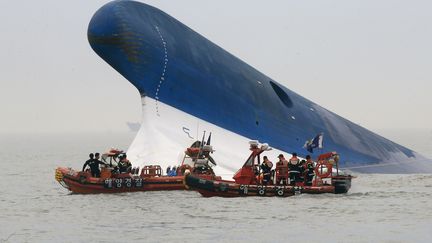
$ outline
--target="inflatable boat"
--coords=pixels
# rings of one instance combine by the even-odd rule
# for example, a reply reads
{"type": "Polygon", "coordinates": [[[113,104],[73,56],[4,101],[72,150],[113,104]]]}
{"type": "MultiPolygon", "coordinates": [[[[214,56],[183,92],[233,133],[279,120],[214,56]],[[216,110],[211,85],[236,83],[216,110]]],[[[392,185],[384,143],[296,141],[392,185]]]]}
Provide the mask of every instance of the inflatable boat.
{"type": "Polygon", "coordinates": [[[242,168],[237,171],[233,178],[235,181],[219,180],[198,177],[186,171],[184,178],[184,182],[187,188],[191,190],[195,190],[205,197],[219,196],[220,197],[234,197],[257,196],[270,197],[274,196],[281,197],[286,197],[304,193],[312,194],[331,193],[339,194],[343,193],[347,193],[351,186],[352,176],[339,170],[338,166],[339,156],[336,152],[332,152],[320,155],[312,167],[313,175],[310,181],[306,180],[307,176],[306,173],[310,173],[310,170],[302,169],[305,166],[304,161],[296,162],[296,166],[290,166],[290,164],[278,163],[274,171],[272,169],[270,180],[267,181],[263,180],[263,173],[261,169],[261,154],[270,149],[266,144],[260,145],[255,141],[251,141],[250,146],[251,154],[244,164],[242,168]]]}

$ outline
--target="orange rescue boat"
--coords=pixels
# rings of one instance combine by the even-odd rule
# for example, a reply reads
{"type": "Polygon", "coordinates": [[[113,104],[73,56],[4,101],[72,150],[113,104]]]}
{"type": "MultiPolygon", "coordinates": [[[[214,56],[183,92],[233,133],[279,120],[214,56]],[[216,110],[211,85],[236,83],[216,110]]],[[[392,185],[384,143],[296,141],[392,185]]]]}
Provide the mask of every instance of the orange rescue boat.
{"type": "Polygon", "coordinates": [[[169,190],[181,190],[185,189],[183,182],[185,170],[197,177],[210,180],[219,180],[222,178],[215,175],[212,168],[216,164],[210,154],[214,150],[208,145],[200,146],[200,142],[198,141],[185,151],[185,155],[181,164],[176,170],[173,176],[163,175],[162,168],[158,165],[146,165],[140,170],[136,168],[124,173],[119,173],[114,164],[118,163],[118,157],[123,151],[112,149],[108,152],[102,155],[102,161],[107,165],[102,168],[100,177],[92,177],[90,171],[80,171],[64,167],[58,167],[55,171],[55,179],[64,187],[74,193],[90,194],[93,193],[114,193],[144,191],[169,190]]]}
{"type": "Polygon", "coordinates": [[[286,166],[286,168],[277,168],[271,173],[272,177],[267,183],[263,183],[262,171],[260,169],[260,154],[270,149],[267,144],[259,145],[257,141],[250,141],[250,149],[252,152],[244,164],[242,168],[237,171],[233,177],[234,181],[207,179],[209,178],[200,178],[190,173],[186,173],[184,178],[187,188],[198,191],[202,196],[209,197],[215,196],[224,197],[263,196],[268,197],[276,196],[281,197],[286,197],[304,193],[312,194],[331,193],[339,194],[348,192],[351,186],[351,180],[353,176],[341,172],[338,168],[339,155],[335,152],[323,154],[318,157],[318,162],[314,164],[312,181],[308,182],[298,176],[293,176],[290,174],[303,174],[310,173],[310,171],[292,171],[293,169],[286,166]],[[332,170],[335,164],[337,170],[332,170]],[[296,178],[291,181],[290,178],[296,178]]]}

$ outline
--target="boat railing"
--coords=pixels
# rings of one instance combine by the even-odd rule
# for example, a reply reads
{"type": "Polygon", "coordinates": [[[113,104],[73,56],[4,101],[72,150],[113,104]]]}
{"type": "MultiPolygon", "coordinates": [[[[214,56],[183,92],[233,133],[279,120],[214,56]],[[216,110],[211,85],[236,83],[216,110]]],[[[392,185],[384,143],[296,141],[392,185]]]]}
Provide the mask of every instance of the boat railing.
{"type": "Polygon", "coordinates": [[[148,177],[161,176],[162,174],[162,170],[160,166],[158,165],[147,165],[143,167],[141,171],[141,176],[144,177],[148,177]]]}

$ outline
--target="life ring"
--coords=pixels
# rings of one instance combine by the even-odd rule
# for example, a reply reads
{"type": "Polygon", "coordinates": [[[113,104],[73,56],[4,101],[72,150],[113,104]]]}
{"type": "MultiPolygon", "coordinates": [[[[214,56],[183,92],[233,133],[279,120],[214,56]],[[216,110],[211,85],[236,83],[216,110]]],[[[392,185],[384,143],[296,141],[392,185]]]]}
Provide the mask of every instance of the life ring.
{"type": "Polygon", "coordinates": [[[320,161],[315,168],[315,173],[318,177],[323,178],[329,177],[331,175],[332,171],[332,164],[326,161],[320,161]],[[325,167],[326,169],[326,171],[324,173],[323,170],[325,167]]]}

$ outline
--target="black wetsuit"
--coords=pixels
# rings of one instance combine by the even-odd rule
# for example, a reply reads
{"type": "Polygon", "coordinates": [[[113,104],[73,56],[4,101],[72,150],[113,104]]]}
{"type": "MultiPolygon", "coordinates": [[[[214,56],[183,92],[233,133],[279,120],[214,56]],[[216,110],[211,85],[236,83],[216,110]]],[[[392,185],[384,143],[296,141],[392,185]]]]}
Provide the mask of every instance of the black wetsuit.
{"type": "Polygon", "coordinates": [[[103,165],[104,164],[103,162],[96,159],[88,159],[83,166],[83,172],[87,165],[89,166],[91,171],[91,175],[94,177],[100,177],[100,172],[99,165],[103,165]]]}
{"type": "Polygon", "coordinates": [[[266,185],[271,179],[271,167],[269,167],[266,163],[262,163],[264,164],[260,164],[262,165],[260,166],[263,174],[263,181],[266,185]]]}
{"type": "Polygon", "coordinates": [[[84,164],[82,170],[83,172],[85,169],[85,167],[91,163],[93,159],[91,158],[92,159],[88,159],[84,164]]]}

